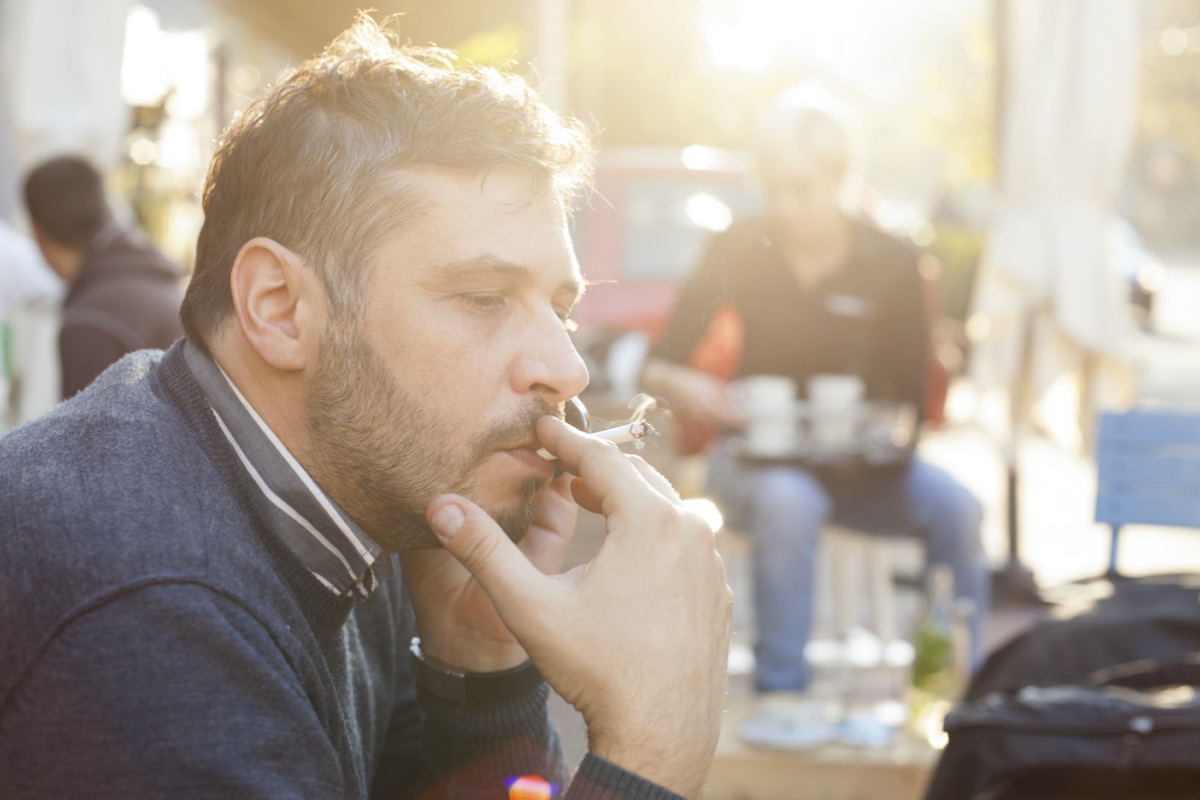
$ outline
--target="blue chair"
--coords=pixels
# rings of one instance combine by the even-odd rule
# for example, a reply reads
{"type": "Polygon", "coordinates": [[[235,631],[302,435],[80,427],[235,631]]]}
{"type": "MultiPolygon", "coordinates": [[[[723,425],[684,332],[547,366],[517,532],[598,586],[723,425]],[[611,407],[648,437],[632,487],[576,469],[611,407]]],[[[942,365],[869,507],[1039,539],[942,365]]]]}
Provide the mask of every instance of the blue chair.
{"type": "Polygon", "coordinates": [[[1118,540],[1122,526],[1129,524],[1159,525],[1200,528],[1200,412],[1157,410],[1134,410],[1126,413],[1102,413],[1097,436],[1097,458],[1098,480],[1095,520],[1110,526],[1112,536],[1108,575],[1117,576],[1118,540]]]}

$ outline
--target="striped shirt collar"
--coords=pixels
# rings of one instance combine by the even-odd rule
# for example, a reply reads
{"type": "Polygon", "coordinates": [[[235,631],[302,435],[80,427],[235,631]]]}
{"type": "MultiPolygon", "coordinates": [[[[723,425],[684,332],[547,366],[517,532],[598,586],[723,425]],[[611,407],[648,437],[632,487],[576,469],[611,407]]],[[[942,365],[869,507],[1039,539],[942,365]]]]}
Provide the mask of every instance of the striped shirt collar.
{"type": "Polygon", "coordinates": [[[379,582],[392,574],[391,558],[380,558],[381,548],[327,495],[287,449],[219,365],[190,342],[184,341],[183,352],[185,362],[207,398],[219,426],[264,500],[262,507],[271,526],[314,576],[335,595],[359,599],[369,597],[379,582]]]}

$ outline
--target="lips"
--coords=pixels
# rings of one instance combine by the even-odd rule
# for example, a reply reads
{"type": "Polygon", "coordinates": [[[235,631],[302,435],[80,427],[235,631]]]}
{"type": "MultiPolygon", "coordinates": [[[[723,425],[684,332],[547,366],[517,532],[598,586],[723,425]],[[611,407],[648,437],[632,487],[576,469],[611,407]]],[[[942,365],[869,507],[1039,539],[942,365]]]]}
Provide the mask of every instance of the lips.
{"type": "Polygon", "coordinates": [[[553,475],[554,471],[553,463],[539,456],[536,451],[540,445],[533,443],[505,449],[503,451],[519,462],[540,474],[548,476],[553,475]]]}

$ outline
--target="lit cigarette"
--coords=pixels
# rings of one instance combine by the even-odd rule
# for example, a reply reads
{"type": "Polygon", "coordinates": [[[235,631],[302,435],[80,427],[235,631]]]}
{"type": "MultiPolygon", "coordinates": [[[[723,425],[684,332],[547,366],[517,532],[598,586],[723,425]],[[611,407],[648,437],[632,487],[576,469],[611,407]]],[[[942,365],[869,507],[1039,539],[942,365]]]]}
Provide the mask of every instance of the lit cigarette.
{"type": "MultiPolygon", "coordinates": [[[[619,445],[639,440],[656,433],[656,429],[649,423],[645,421],[639,421],[590,434],[593,437],[610,441],[619,445]]],[[[555,460],[556,456],[543,448],[536,451],[539,456],[547,460],[555,460]]]]}

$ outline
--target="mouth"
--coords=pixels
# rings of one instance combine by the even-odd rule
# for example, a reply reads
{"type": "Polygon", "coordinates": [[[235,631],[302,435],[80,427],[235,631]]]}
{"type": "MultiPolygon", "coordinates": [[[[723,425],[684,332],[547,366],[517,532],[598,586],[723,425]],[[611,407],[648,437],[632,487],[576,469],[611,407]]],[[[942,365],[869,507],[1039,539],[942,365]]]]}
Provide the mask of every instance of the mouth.
{"type": "Polygon", "coordinates": [[[515,446],[504,448],[501,451],[524,466],[537,473],[546,477],[552,477],[554,473],[554,465],[537,454],[540,445],[535,442],[530,443],[523,443],[515,446]]]}

